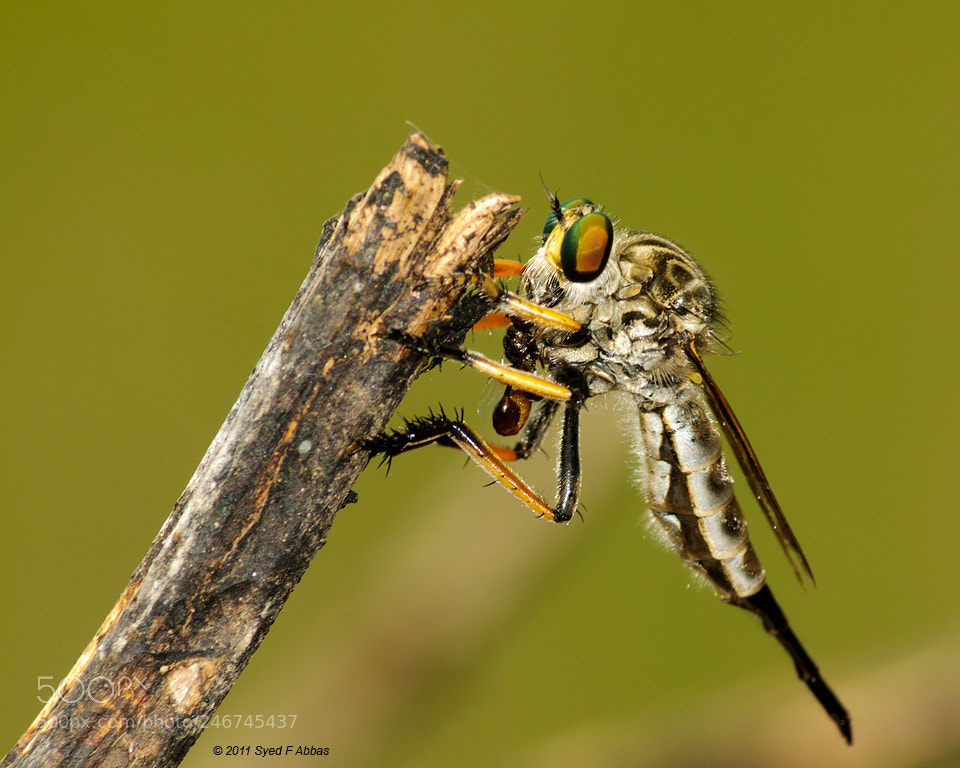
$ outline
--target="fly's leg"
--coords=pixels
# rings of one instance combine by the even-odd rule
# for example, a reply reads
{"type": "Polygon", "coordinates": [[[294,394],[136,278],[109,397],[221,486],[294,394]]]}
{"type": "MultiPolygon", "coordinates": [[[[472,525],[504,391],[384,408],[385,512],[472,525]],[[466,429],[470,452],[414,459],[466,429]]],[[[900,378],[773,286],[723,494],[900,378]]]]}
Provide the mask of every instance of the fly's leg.
{"type": "MultiPolygon", "coordinates": [[[[580,414],[582,399],[576,398],[565,402],[560,454],[557,466],[557,500],[550,519],[559,522],[569,521],[577,510],[581,487],[580,432],[580,414]]],[[[526,459],[539,448],[560,404],[555,401],[541,401],[524,427],[519,440],[513,449],[491,448],[504,461],[526,459]]]]}
{"type": "Polygon", "coordinates": [[[516,277],[522,275],[524,269],[524,265],[518,262],[501,260],[494,260],[493,269],[493,277],[516,277]]]}
{"type": "Polygon", "coordinates": [[[521,274],[523,267],[515,262],[494,261],[494,274],[469,275],[468,279],[479,287],[495,305],[495,310],[473,327],[478,329],[502,327],[517,319],[534,324],[539,327],[575,332],[581,329],[581,324],[569,316],[530,301],[512,292],[503,290],[495,281],[494,277],[509,277],[521,274]]]}
{"type": "Polygon", "coordinates": [[[389,332],[388,337],[424,354],[436,357],[440,357],[457,361],[511,387],[542,397],[563,401],[569,400],[572,394],[568,387],[542,378],[533,373],[494,361],[479,353],[459,347],[433,345],[397,330],[389,332]]]}
{"type": "MultiPolygon", "coordinates": [[[[528,458],[540,449],[547,432],[561,404],[554,400],[539,400],[524,418],[523,429],[513,429],[509,432],[502,432],[498,429],[498,433],[503,435],[520,434],[519,438],[514,447],[510,449],[493,446],[494,450],[506,461],[524,460],[528,458]]],[[[511,395],[522,396],[529,402],[524,393],[520,392],[511,392],[508,387],[508,394],[502,399],[501,403],[511,395]]],[[[496,413],[494,419],[496,427],[497,419],[496,413]]]]}
{"type": "Polygon", "coordinates": [[[558,504],[552,508],[507,465],[506,461],[525,457],[539,445],[558,406],[554,403],[546,404],[529,423],[524,435],[514,449],[500,449],[489,445],[463,421],[461,413],[451,418],[442,412],[411,421],[399,430],[381,435],[367,442],[366,447],[376,454],[382,454],[388,465],[396,455],[434,443],[460,449],[498,483],[541,517],[557,522],[567,522],[576,510],[580,490],[579,419],[580,401],[566,403],[564,419],[563,436],[558,472],[558,504]]]}
{"type": "Polygon", "coordinates": [[[558,522],[571,519],[577,508],[581,486],[581,467],[579,447],[580,437],[580,422],[579,418],[581,403],[578,399],[566,403],[561,444],[561,451],[558,468],[558,482],[557,505],[555,511],[555,518],[558,522]]]}
{"type": "Polygon", "coordinates": [[[495,259],[493,272],[489,274],[484,272],[461,274],[447,279],[460,284],[466,284],[478,289],[490,303],[491,308],[487,315],[472,326],[474,330],[485,330],[505,327],[515,320],[528,322],[543,328],[551,328],[575,333],[581,329],[581,324],[569,316],[530,301],[513,292],[503,289],[493,278],[513,277],[522,274],[523,264],[495,259]]]}
{"type": "Polygon", "coordinates": [[[539,328],[574,333],[582,330],[581,324],[568,316],[533,303],[501,289],[492,278],[521,274],[522,266],[509,262],[497,261],[492,275],[473,275],[467,278],[475,282],[500,311],[487,316],[488,322],[481,321],[475,328],[509,326],[504,346],[509,365],[496,362],[476,352],[460,347],[434,345],[399,331],[390,332],[391,338],[426,355],[458,361],[506,385],[506,391],[494,415],[494,427],[503,436],[522,434],[512,450],[489,445],[464,422],[461,414],[452,419],[444,413],[410,421],[401,430],[381,435],[367,442],[367,447],[375,454],[382,454],[387,463],[401,453],[434,443],[460,449],[493,478],[539,515],[558,522],[569,521],[576,510],[579,498],[581,475],[579,451],[579,414],[583,398],[564,385],[536,375],[537,358],[533,339],[539,328]],[[561,402],[565,402],[563,437],[558,468],[557,506],[552,508],[515,473],[504,462],[527,458],[539,448],[561,402]]]}
{"type": "Polygon", "coordinates": [[[540,516],[554,520],[553,510],[519,476],[510,469],[493,449],[463,421],[462,414],[456,414],[452,419],[442,412],[410,421],[400,430],[380,435],[367,442],[366,447],[376,454],[382,454],[388,466],[394,457],[402,453],[434,443],[460,449],[498,483],[504,487],[540,516]]]}
{"type": "MultiPolygon", "coordinates": [[[[580,323],[567,315],[529,301],[500,287],[493,278],[520,276],[525,268],[517,262],[495,260],[492,273],[471,274],[464,277],[478,287],[491,303],[492,311],[473,326],[474,330],[492,329],[507,326],[504,342],[504,353],[510,365],[495,362],[478,353],[462,347],[431,346],[407,334],[394,331],[393,338],[425,354],[458,361],[506,385],[506,390],[493,414],[494,429],[502,436],[516,436],[525,426],[535,403],[543,399],[565,401],[572,396],[569,388],[536,375],[537,355],[534,340],[539,333],[548,329],[574,335],[585,331],[580,323]]],[[[538,442],[517,458],[524,458],[539,446],[538,442]]]]}

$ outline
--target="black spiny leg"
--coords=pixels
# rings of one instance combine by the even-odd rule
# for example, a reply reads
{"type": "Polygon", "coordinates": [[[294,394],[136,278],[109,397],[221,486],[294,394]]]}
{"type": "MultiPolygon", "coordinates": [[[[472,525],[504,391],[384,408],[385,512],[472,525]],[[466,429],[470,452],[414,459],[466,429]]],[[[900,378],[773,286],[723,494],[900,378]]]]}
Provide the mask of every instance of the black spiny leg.
{"type": "Polygon", "coordinates": [[[732,599],[731,602],[756,614],[761,618],[768,633],[774,636],[786,650],[793,660],[799,677],[804,682],[839,729],[848,744],[852,744],[852,728],[850,718],[846,709],[822,677],[816,664],[807,653],[794,633],[769,587],[765,585],[760,591],[750,597],[732,599]]]}
{"type": "Polygon", "coordinates": [[[495,480],[540,516],[552,520],[556,519],[554,512],[519,476],[508,467],[497,451],[486,443],[459,417],[452,419],[441,413],[407,422],[404,428],[393,432],[382,434],[366,442],[365,446],[375,454],[382,454],[388,464],[397,455],[433,443],[459,448],[495,480]]]}
{"type": "MultiPolygon", "coordinates": [[[[387,465],[397,455],[432,443],[459,448],[493,478],[539,515],[558,522],[568,521],[576,511],[580,487],[579,430],[579,411],[582,406],[582,397],[571,400],[573,393],[569,387],[539,377],[532,371],[499,364],[463,348],[432,345],[402,332],[391,332],[391,338],[424,354],[458,360],[506,384],[508,388],[504,400],[512,402],[510,391],[516,391],[524,413],[506,415],[506,421],[517,428],[501,434],[522,433],[513,450],[490,446],[464,422],[461,413],[451,419],[443,412],[406,422],[401,429],[380,435],[367,441],[365,447],[375,454],[382,454],[387,465]],[[559,405],[558,401],[566,401],[562,446],[558,470],[558,504],[553,509],[515,473],[504,462],[526,458],[540,446],[559,405]],[[531,399],[537,399],[531,412],[531,399]]],[[[523,367],[533,368],[533,361],[523,367]]]]}
{"type": "Polygon", "coordinates": [[[542,400],[534,405],[531,414],[522,431],[518,440],[513,449],[516,459],[522,460],[528,458],[539,450],[560,405],[556,400],[542,400]]]}
{"type": "Polygon", "coordinates": [[[519,457],[520,451],[527,454],[539,445],[556,409],[556,403],[544,403],[530,422],[516,449],[502,449],[490,446],[462,420],[462,413],[451,419],[443,412],[407,422],[401,429],[380,435],[366,442],[365,446],[374,454],[381,454],[388,464],[395,456],[433,443],[460,449],[494,479],[540,516],[558,522],[568,521],[576,511],[580,488],[579,429],[579,412],[581,405],[579,402],[566,405],[558,475],[558,505],[553,509],[514,472],[505,462],[519,457]]]}

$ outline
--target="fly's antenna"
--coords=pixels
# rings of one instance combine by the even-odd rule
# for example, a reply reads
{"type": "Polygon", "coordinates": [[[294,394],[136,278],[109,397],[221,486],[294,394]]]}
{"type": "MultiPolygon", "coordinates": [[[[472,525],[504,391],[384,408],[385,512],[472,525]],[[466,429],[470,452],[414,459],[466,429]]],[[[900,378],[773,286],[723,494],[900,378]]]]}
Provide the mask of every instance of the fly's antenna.
{"type": "Polygon", "coordinates": [[[558,222],[563,222],[563,214],[561,205],[557,195],[551,192],[545,181],[541,170],[539,174],[542,186],[550,202],[550,205],[552,210],[556,216],[558,222]]]}

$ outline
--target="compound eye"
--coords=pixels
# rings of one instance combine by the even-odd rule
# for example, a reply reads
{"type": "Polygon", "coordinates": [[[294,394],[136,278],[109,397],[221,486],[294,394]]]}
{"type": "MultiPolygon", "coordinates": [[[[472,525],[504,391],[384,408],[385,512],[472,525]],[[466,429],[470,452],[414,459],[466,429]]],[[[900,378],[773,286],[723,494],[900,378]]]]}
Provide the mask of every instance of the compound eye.
{"type": "Polygon", "coordinates": [[[572,282],[588,282],[598,277],[605,267],[612,249],[613,235],[613,228],[611,220],[605,213],[594,212],[585,215],[572,224],[564,235],[560,249],[560,265],[565,277],[572,282]]]}
{"type": "MultiPolygon", "coordinates": [[[[588,206],[593,207],[593,202],[585,197],[569,199],[563,202],[560,207],[562,211],[566,211],[574,207],[581,206],[588,206]]],[[[558,223],[558,216],[554,210],[547,219],[543,230],[542,241],[545,242],[558,223]]]]}

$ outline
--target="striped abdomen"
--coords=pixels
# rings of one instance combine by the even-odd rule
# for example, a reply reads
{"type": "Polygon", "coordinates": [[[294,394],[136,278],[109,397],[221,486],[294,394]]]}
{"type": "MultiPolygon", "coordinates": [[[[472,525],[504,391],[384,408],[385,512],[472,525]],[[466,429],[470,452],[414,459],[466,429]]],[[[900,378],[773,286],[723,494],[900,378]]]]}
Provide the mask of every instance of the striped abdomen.
{"type": "Polygon", "coordinates": [[[746,523],[734,494],[733,481],[726,467],[719,432],[697,397],[686,387],[681,387],[676,401],[668,405],[640,401],[640,418],[645,464],[645,496],[653,517],[663,529],[675,549],[689,565],[707,577],[725,599],[736,601],[754,594],[764,586],[764,571],[749,541],[746,523]]]}

